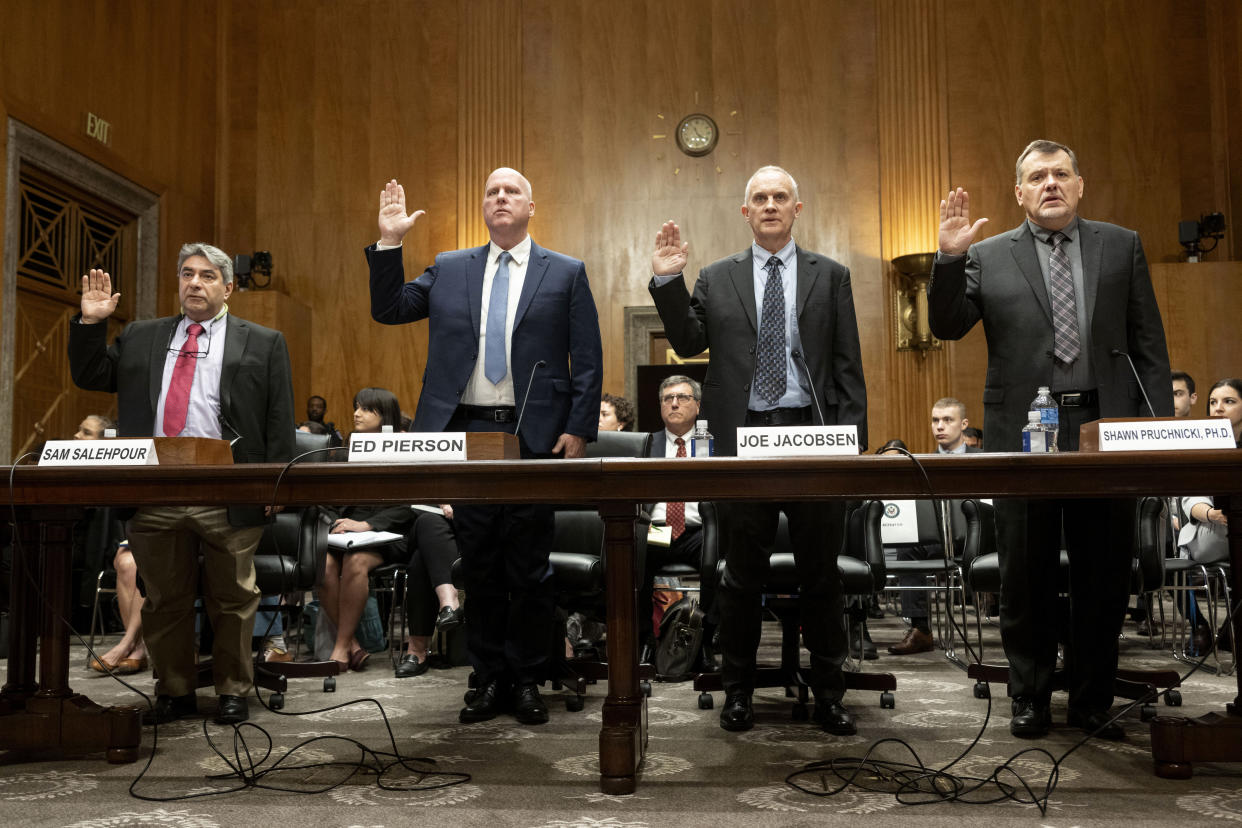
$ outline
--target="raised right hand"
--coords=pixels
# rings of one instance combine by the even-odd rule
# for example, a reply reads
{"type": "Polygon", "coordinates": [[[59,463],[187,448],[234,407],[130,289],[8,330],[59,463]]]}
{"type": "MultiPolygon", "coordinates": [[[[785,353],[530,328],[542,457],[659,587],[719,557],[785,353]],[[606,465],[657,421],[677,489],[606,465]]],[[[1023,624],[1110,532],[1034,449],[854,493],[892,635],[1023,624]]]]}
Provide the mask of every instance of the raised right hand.
{"type": "Polygon", "coordinates": [[[688,259],[688,243],[681,243],[680,229],[677,224],[670,220],[665,223],[657,234],[655,248],[652,261],[652,270],[655,275],[660,276],[676,275],[683,272],[688,259]]]}
{"type": "Polygon", "coordinates": [[[380,235],[380,242],[385,245],[393,246],[401,244],[403,238],[419,218],[425,215],[425,211],[419,210],[407,215],[404,188],[394,179],[387,183],[380,195],[380,206],[378,220],[380,235]]]}
{"type": "Polygon", "coordinates": [[[946,199],[940,202],[939,251],[943,253],[958,255],[966,253],[973,241],[980,227],[987,222],[988,218],[981,218],[971,224],[969,214],[969,193],[958,187],[955,191],[950,191],[946,199]]]}
{"type": "Polygon", "coordinates": [[[82,278],[81,319],[84,324],[93,324],[107,319],[115,311],[120,297],[120,293],[112,294],[110,274],[101,269],[93,269],[82,278]]]}

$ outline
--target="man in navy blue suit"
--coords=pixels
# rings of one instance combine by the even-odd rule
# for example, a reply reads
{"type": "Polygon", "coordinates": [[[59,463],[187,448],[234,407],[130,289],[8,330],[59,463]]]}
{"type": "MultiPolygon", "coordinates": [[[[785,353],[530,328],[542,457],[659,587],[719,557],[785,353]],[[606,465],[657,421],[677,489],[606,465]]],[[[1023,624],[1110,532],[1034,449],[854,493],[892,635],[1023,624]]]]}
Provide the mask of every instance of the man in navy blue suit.
{"type": "MultiPolygon", "coordinates": [[[[529,181],[514,169],[498,168],[487,178],[482,207],[491,242],[481,247],[441,253],[416,281],[404,281],[401,242],[424,211],[407,212],[404,188],[392,179],[380,195],[379,242],[365,249],[370,271],[372,317],[385,325],[429,319],[428,358],[413,431],[504,431],[518,434],[523,458],[584,457],[586,442],[596,438],[601,383],[602,348],[597,313],[583,262],[535,245],[526,231],[535,208],[529,181]]],[[[547,661],[554,605],[549,555],[553,533],[552,507],[528,505],[458,506],[455,524],[470,599],[466,608],[469,648],[479,687],[458,718],[464,723],[489,720],[508,709],[524,724],[545,723],[549,715],[537,689],[547,661]]]]}

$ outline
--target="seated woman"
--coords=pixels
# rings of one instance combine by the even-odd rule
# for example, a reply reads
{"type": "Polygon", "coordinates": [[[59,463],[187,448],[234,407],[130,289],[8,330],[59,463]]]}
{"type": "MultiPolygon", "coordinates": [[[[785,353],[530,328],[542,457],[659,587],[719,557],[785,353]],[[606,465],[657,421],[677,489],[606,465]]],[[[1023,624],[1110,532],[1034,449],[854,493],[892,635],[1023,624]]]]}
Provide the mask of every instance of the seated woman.
{"type": "Polygon", "coordinates": [[[598,427],[599,431],[632,431],[636,417],[634,404],[625,397],[604,393],[601,400],[598,427]]]}
{"type": "Polygon", "coordinates": [[[406,606],[410,629],[405,652],[395,670],[396,677],[415,677],[427,671],[430,640],[433,632],[455,628],[463,622],[463,612],[459,605],[457,589],[452,583],[451,567],[459,555],[452,523],[452,507],[446,504],[439,507],[439,512],[419,511],[410,535],[412,552],[409,563],[406,606]]]}
{"type": "MultiPolygon", "coordinates": [[[[384,563],[404,563],[408,556],[405,539],[401,540],[375,547],[345,548],[330,546],[320,589],[320,606],[337,629],[337,634],[331,657],[345,668],[362,671],[370,654],[356,639],[355,633],[369,594],[369,572],[384,563]]],[[[330,534],[370,531],[386,531],[404,535],[414,516],[408,505],[392,506],[353,506],[324,510],[331,520],[330,534]]],[[[354,398],[354,431],[361,433],[380,433],[386,425],[398,430],[401,416],[400,404],[392,393],[383,388],[363,388],[354,398]]]]}
{"type": "MultiPolygon", "coordinates": [[[[1223,510],[1215,508],[1212,497],[1194,496],[1182,498],[1182,512],[1190,518],[1179,532],[1178,545],[1195,563],[1212,564],[1228,560],[1227,517],[1223,510]]],[[[1229,378],[1218,381],[1209,392],[1207,411],[1209,417],[1229,419],[1235,443],[1242,448],[1242,379],[1229,378]]],[[[1196,602],[1196,629],[1194,633],[1196,648],[1201,652],[1210,648],[1211,631],[1199,610],[1196,602]]],[[[1217,646],[1222,649],[1232,649],[1232,643],[1228,624],[1221,628],[1217,638],[1217,646]]]]}

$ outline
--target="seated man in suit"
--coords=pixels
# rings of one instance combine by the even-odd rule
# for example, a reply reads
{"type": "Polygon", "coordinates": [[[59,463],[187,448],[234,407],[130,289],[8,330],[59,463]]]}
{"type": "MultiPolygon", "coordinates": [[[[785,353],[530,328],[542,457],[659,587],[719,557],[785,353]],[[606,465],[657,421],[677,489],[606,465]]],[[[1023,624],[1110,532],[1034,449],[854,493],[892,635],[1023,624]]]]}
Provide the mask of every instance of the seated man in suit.
{"type": "MultiPolygon", "coordinates": [[[[74,383],[85,389],[117,393],[119,437],[196,437],[231,440],[234,462],[284,463],[294,455],[291,367],[283,334],[230,315],[226,302],[234,288],[232,259],[221,249],[200,242],[182,246],[177,267],[181,315],[130,323],[109,346],[106,320],[115,312],[120,294],[113,294],[110,273],[94,269],[82,279],[81,311],[69,324],[69,361],[74,383]]],[[[214,633],[213,658],[218,723],[234,724],[248,719],[247,695],[254,685],[251,643],[260,596],[255,581],[254,554],[263,532],[265,509],[261,506],[183,506],[140,508],[127,523],[128,540],[146,588],[141,626],[152,666],[158,673],[157,698],[151,720],[161,723],[197,714],[194,620],[200,554],[204,605],[214,633]]]]}
{"type": "MultiPolygon", "coordinates": [[[[964,404],[955,398],[945,397],[934,403],[932,410],[932,429],[939,454],[961,454],[981,451],[966,443],[964,431],[969,425],[964,404]]],[[[914,654],[934,650],[935,642],[930,630],[927,592],[919,590],[902,591],[902,615],[910,619],[911,625],[902,641],[887,648],[890,653],[896,655],[914,654]]],[[[930,560],[943,556],[943,548],[940,544],[904,546],[897,551],[897,560],[930,560]]],[[[902,586],[920,586],[926,582],[923,575],[903,575],[898,580],[902,586]]]]}
{"type": "MultiPolygon", "coordinates": [[[[649,510],[653,525],[664,524],[670,528],[671,539],[668,546],[647,543],[645,564],[640,579],[638,617],[641,641],[649,642],[653,639],[652,576],[667,564],[678,563],[700,567],[703,538],[702,524],[697,502],[679,502],[655,503],[649,510]]],[[[653,434],[648,456],[656,458],[685,458],[690,454],[689,440],[700,410],[701,386],[697,381],[681,374],[664,378],[659,388],[660,411],[665,428],[653,434]]],[[[714,582],[703,582],[700,603],[706,616],[703,639],[704,644],[696,670],[713,672],[717,669],[710,646],[717,622],[713,600],[714,582]]]]}

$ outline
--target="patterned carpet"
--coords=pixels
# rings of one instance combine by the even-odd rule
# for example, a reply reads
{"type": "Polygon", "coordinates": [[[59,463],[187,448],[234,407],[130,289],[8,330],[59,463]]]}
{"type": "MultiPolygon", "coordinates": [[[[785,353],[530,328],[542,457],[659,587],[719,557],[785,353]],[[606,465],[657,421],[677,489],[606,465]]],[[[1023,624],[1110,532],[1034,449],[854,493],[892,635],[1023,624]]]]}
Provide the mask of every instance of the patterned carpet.
{"type": "MultiPolygon", "coordinates": [[[[892,616],[871,624],[882,658],[865,666],[897,676],[896,709],[880,709],[877,693],[852,692],[845,700],[858,717],[859,736],[838,738],[790,718],[790,704],[778,689],[756,694],[756,729],[742,734],[726,734],[717,724],[718,709],[700,710],[690,684],[656,684],[648,707],[651,743],[636,795],[609,797],[598,792],[596,755],[603,687],[591,687],[584,712],[568,713],[551,693],[552,722],[540,727],[519,726],[510,716],[467,727],[456,722],[469,669],[436,670],[415,679],[395,679],[377,655],[368,671],[341,676],[336,694],[324,694],[318,679],[291,681],[285,715],[257,709],[251,719],[272,737],[272,753],[261,768],[281,764],[251,788],[216,794],[242,785],[208,743],[201,722],[182,721],[160,728],[158,749],[140,781],[152,745],[147,731],[139,764],[112,767],[99,758],[0,765],[0,824],[54,826],[226,826],[255,825],[396,826],[431,820],[436,826],[678,826],[847,824],[858,820],[885,825],[1163,825],[1220,820],[1217,824],[1242,823],[1242,765],[1200,766],[1191,781],[1161,781],[1150,772],[1149,737],[1135,710],[1125,721],[1129,739],[1120,743],[1092,742],[1065,760],[1044,816],[1030,803],[906,805],[893,795],[896,785],[861,773],[867,790],[853,786],[832,796],[814,796],[785,785],[786,775],[808,763],[863,755],[877,739],[905,738],[925,764],[938,768],[966,749],[984,724],[988,701],[973,698],[971,681],[938,652],[902,657],[888,656],[883,647],[898,640],[904,627],[892,616]],[[449,778],[419,778],[397,766],[378,778],[373,768],[391,763],[393,750],[380,711],[381,704],[401,753],[435,758],[439,770],[470,775],[463,784],[431,788],[449,778]],[[356,773],[360,760],[372,768],[356,773]]],[[[1064,697],[1053,698],[1054,734],[1038,743],[1018,742],[1008,732],[1008,703],[997,686],[997,707],[976,746],[951,770],[962,777],[986,777],[1015,754],[1034,745],[1060,755],[1078,740],[1080,732],[1064,727],[1064,697]]],[[[1221,709],[1235,693],[1234,679],[1199,673],[1183,687],[1184,708],[1161,711],[1194,716],[1221,709]]],[[[137,703],[133,694],[109,678],[88,673],[80,648],[73,653],[72,686],[100,703],[137,703]]],[[[245,746],[234,744],[232,729],[209,725],[206,732],[234,765],[262,762],[268,738],[256,728],[241,728],[245,746]]],[[[1122,644],[1125,665],[1166,668],[1178,664],[1134,634],[1132,623],[1122,644]]],[[[1034,789],[1043,789],[1051,765],[1047,758],[1030,752],[1010,763],[1034,789]]],[[[911,754],[892,742],[877,747],[877,755],[896,762],[912,762],[911,754]]],[[[817,772],[800,777],[807,788],[837,787],[836,778],[817,772]]],[[[150,690],[150,675],[138,675],[137,687],[150,690]]],[[[995,796],[993,788],[975,794],[976,800],[995,796]]]]}

